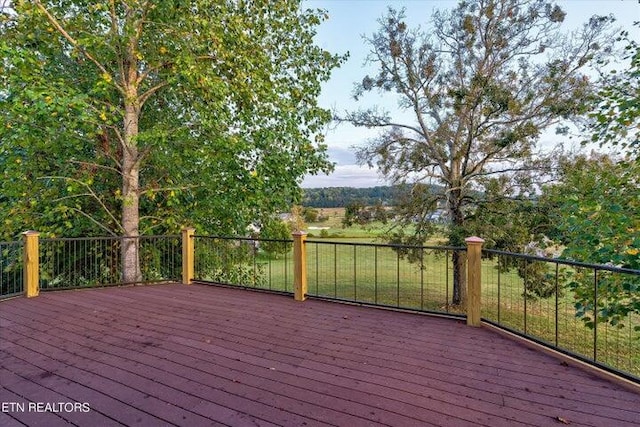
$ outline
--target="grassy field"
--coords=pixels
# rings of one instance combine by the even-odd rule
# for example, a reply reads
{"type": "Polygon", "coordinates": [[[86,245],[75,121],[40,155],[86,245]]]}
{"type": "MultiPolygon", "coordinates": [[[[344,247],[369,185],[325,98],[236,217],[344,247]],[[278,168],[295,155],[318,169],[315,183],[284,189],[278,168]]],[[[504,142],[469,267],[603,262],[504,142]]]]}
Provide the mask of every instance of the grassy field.
{"type": "Polygon", "coordinates": [[[350,227],[344,227],[342,223],[345,213],[345,208],[324,208],[319,210],[320,215],[326,218],[324,221],[307,224],[307,230],[310,239],[325,238],[334,240],[337,239],[349,239],[349,241],[375,241],[380,239],[386,228],[384,224],[377,222],[372,223],[365,226],[358,225],[354,225],[350,227]]]}
{"type": "MultiPolygon", "coordinates": [[[[464,313],[463,307],[451,306],[453,272],[451,262],[451,251],[439,250],[424,250],[416,254],[417,262],[410,262],[394,249],[373,242],[382,243],[380,237],[385,229],[379,224],[366,229],[360,226],[345,228],[332,226],[341,224],[340,210],[331,209],[328,221],[311,226],[330,227],[326,238],[311,236],[307,245],[307,262],[308,294],[313,295],[402,308],[451,313],[464,313]]],[[[634,332],[631,326],[640,325],[640,316],[630,316],[625,328],[617,328],[601,322],[595,330],[587,327],[575,314],[573,294],[566,288],[556,298],[555,294],[547,298],[524,298],[524,284],[514,268],[507,272],[498,272],[495,260],[484,260],[482,268],[482,316],[486,318],[583,356],[597,361],[640,376],[640,333],[634,332]]],[[[261,251],[236,246],[231,252],[240,251],[245,255],[226,255],[218,253],[214,256],[224,267],[217,268],[218,276],[201,278],[236,284],[240,283],[259,288],[293,292],[293,264],[291,251],[277,256],[271,256],[261,251]]]]}
{"type": "MultiPolygon", "coordinates": [[[[307,224],[308,238],[313,240],[320,239],[326,239],[331,241],[385,243],[384,234],[389,230],[392,225],[391,223],[384,224],[381,222],[376,221],[363,225],[356,224],[349,227],[344,227],[342,223],[345,213],[345,208],[324,208],[319,210],[320,214],[328,219],[324,221],[311,223],[307,224]]],[[[445,245],[446,239],[441,236],[435,236],[434,238],[425,243],[428,245],[445,245]]],[[[406,233],[411,233],[411,227],[403,227],[406,233]]]]}

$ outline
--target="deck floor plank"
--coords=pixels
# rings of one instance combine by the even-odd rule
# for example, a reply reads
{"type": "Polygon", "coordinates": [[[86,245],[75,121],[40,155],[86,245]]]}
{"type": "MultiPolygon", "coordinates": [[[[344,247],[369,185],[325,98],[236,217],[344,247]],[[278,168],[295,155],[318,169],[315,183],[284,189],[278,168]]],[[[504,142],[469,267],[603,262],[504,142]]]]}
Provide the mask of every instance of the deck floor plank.
{"type": "Polygon", "coordinates": [[[0,424],[5,425],[235,425],[306,425],[472,426],[559,425],[564,421],[583,426],[640,426],[640,395],[496,333],[486,328],[470,328],[455,320],[313,300],[299,303],[286,296],[199,285],[159,285],[43,293],[35,299],[19,298],[0,302],[0,402],[38,402],[67,401],[90,402],[91,413],[52,414],[0,413],[0,424]]]}

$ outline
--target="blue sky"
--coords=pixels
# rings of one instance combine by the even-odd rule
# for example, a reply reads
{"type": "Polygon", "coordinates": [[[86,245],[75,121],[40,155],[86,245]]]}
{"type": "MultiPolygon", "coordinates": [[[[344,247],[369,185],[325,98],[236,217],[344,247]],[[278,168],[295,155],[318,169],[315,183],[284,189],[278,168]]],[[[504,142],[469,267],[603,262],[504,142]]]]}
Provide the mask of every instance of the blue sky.
{"type": "MultiPolygon", "coordinates": [[[[455,7],[457,0],[307,0],[302,5],[312,8],[326,9],[330,18],[319,26],[316,42],[325,49],[333,53],[341,54],[349,52],[350,56],[346,63],[334,71],[331,80],[324,85],[320,100],[321,106],[342,112],[370,106],[375,104],[393,110],[396,102],[392,97],[384,98],[376,94],[367,95],[364,99],[366,104],[362,102],[356,103],[351,96],[354,82],[359,81],[372,69],[363,65],[368,49],[362,39],[363,34],[369,36],[377,30],[378,26],[377,20],[384,15],[389,5],[398,9],[405,7],[409,27],[420,25],[425,29],[433,11],[437,9],[449,9],[455,7]]],[[[357,165],[353,147],[361,145],[376,135],[376,131],[357,128],[346,124],[330,127],[325,138],[331,160],[336,163],[335,172],[328,176],[324,175],[306,177],[302,187],[323,187],[342,186],[365,187],[386,184],[379,177],[377,171],[357,165]]],[[[563,27],[568,30],[577,28],[595,14],[613,14],[617,20],[617,25],[633,32],[635,39],[640,39],[638,28],[632,26],[633,21],[640,21],[640,6],[637,0],[566,0],[557,2],[568,13],[563,27]]],[[[559,138],[549,132],[552,138],[559,138]]],[[[559,141],[548,141],[552,144],[559,141]]]]}

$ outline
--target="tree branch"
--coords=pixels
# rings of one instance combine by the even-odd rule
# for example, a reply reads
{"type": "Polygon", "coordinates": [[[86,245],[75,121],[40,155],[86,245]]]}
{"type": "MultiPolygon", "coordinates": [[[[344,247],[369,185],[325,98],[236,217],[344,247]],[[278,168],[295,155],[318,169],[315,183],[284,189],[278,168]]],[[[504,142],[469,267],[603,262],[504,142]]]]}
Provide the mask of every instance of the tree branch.
{"type": "MultiPolygon", "coordinates": [[[[89,60],[94,63],[101,72],[105,75],[111,77],[111,73],[96,59],[73,38],[62,26],[58,21],[42,4],[40,0],[35,0],[36,5],[45,15],[49,21],[56,29],[72,46],[76,48],[89,60]]],[[[125,96],[125,90],[112,79],[111,81],[113,86],[125,96]]]]}
{"type": "Polygon", "coordinates": [[[200,187],[200,185],[192,185],[188,186],[167,187],[159,188],[148,188],[143,190],[139,190],[138,194],[141,196],[144,195],[151,193],[163,192],[170,191],[176,191],[187,190],[200,187]]]}
{"type": "Polygon", "coordinates": [[[77,183],[86,188],[89,192],[89,196],[98,202],[98,203],[115,224],[122,230],[123,228],[119,221],[115,217],[100,198],[98,196],[91,188],[89,184],[77,179],[63,176],[45,176],[36,179],[53,179],[69,181],[77,183]]]}
{"type": "Polygon", "coordinates": [[[90,215],[80,209],[73,207],[69,207],[72,211],[76,212],[84,216],[104,230],[111,235],[117,238],[118,234],[114,232],[94,218],[90,215]]]}
{"type": "Polygon", "coordinates": [[[368,119],[363,117],[358,119],[357,114],[348,114],[347,119],[337,118],[335,119],[339,122],[346,121],[358,127],[395,127],[410,130],[422,136],[423,134],[421,130],[413,126],[408,125],[400,123],[390,122],[392,121],[385,120],[381,117],[372,116],[368,119]]]}
{"type": "Polygon", "coordinates": [[[92,166],[98,168],[111,171],[117,173],[118,175],[122,175],[122,173],[119,169],[109,166],[99,164],[91,162],[87,162],[74,160],[69,160],[70,163],[88,166],[92,166]]]}
{"type": "MultiPolygon", "coordinates": [[[[139,97],[139,104],[141,108],[147,100],[151,96],[159,90],[164,87],[168,85],[168,82],[164,81],[152,87],[145,92],[141,95],[139,97]]],[[[140,77],[138,80],[141,81],[140,77]]]]}
{"type": "Polygon", "coordinates": [[[537,166],[530,166],[528,167],[521,167],[507,168],[491,171],[486,171],[468,175],[469,178],[474,177],[488,176],[497,174],[501,174],[509,172],[517,172],[534,171],[538,171],[542,169],[537,166]]]}

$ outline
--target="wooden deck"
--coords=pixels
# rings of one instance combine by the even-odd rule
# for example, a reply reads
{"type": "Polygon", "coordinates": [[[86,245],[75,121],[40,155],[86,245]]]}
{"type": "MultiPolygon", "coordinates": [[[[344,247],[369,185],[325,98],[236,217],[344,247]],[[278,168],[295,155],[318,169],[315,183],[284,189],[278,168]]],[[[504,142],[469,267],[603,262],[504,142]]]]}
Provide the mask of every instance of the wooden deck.
{"type": "Polygon", "coordinates": [[[472,328],[454,320],[311,300],[301,303],[285,296],[199,285],[160,285],[45,293],[34,299],[19,298],[0,302],[0,425],[158,426],[261,425],[303,426],[330,425],[350,427],[368,425],[413,426],[439,425],[450,426],[558,426],[562,425],[619,426],[640,425],[640,395],[484,328],[472,328]],[[71,409],[73,403],[88,405],[71,409]]]}

